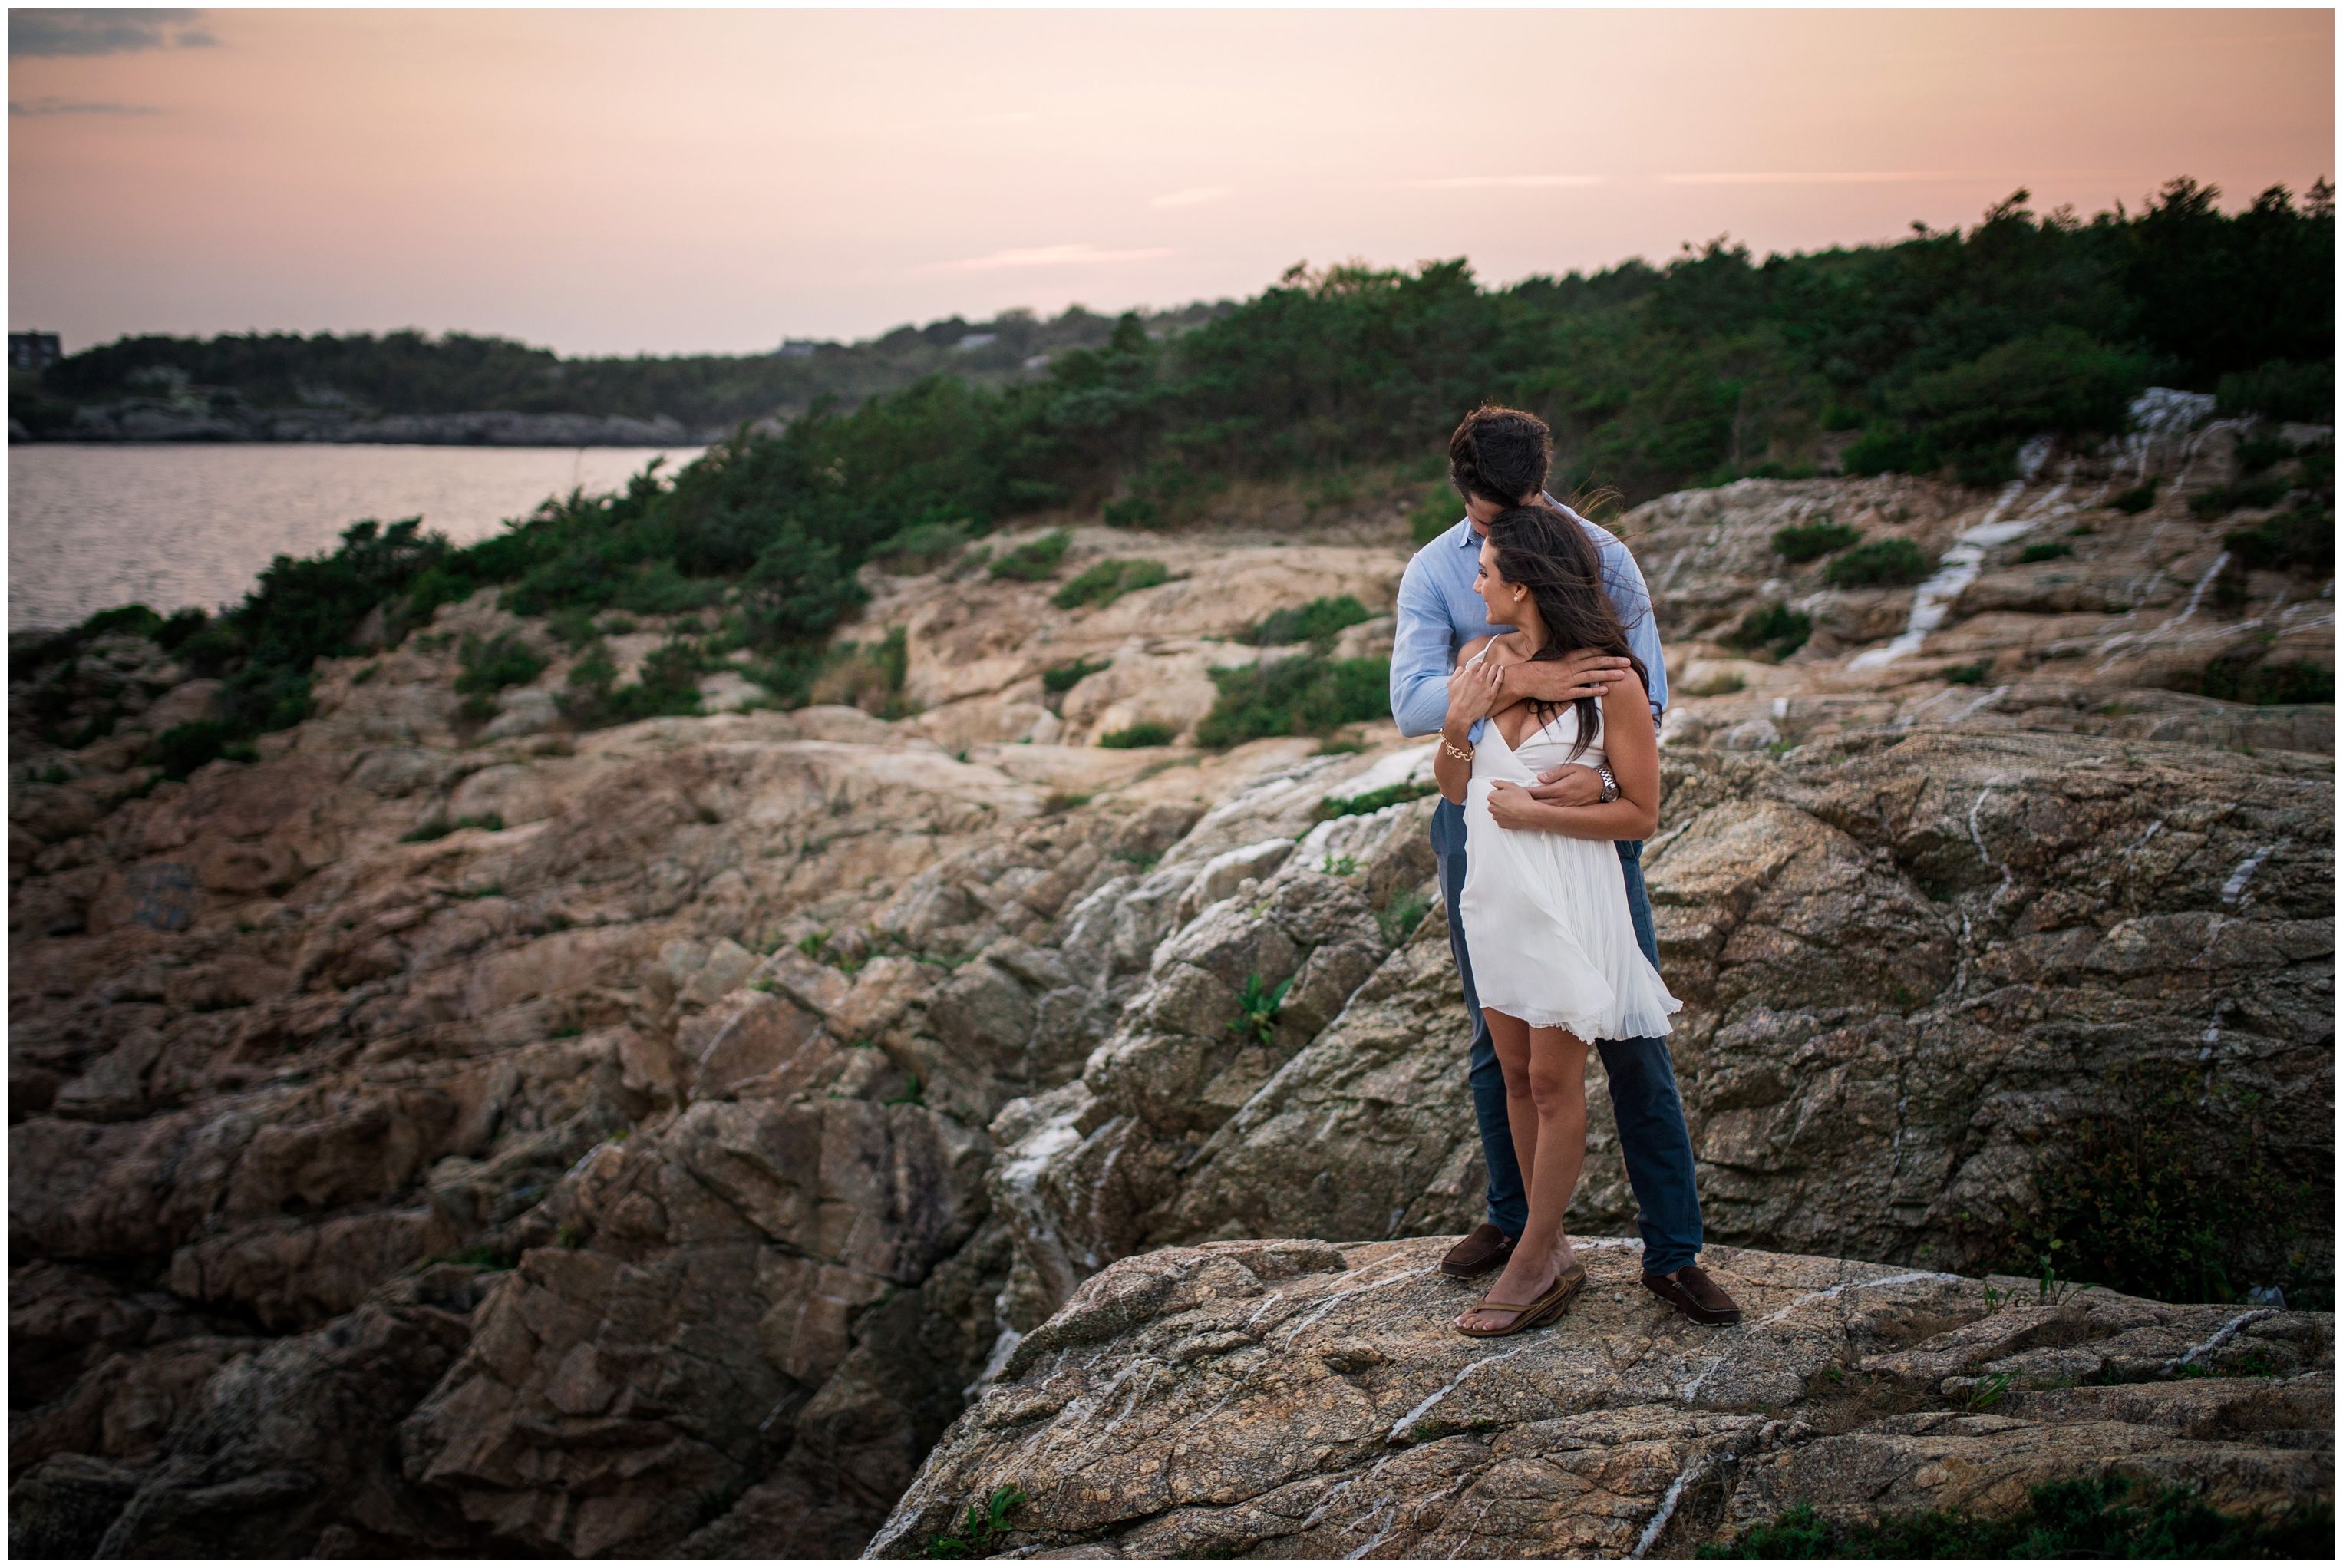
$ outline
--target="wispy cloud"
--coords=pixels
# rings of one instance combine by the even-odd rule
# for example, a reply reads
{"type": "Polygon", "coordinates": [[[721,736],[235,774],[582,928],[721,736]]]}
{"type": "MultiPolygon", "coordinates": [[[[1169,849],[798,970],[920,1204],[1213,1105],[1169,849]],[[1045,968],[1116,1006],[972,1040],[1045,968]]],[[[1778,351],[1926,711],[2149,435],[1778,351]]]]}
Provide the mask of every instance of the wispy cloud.
{"type": "Polygon", "coordinates": [[[9,15],[9,52],[12,56],[87,56],[158,49],[216,46],[218,40],[196,23],[206,15],[197,9],[111,9],[107,10],[12,9],[9,15]]]}
{"type": "Polygon", "coordinates": [[[1173,253],[1167,248],[1102,249],[1089,242],[1026,248],[1001,249],[984,256],[939,264],[939,269],[963,271],[1094,265],[1135,262],[1161,258],[1173,253]]]}
{"type": "Polygon", "coordinates": [[[1658,176],[1659,183],[1679,185],[1775,185],[1905,183],[1959,180],[1969,176],[1943,171],[1826,171],[1823,172],[1755,172],[1672,174],[1658,176]]]}
{"type": "Polygon", "coordinates": [[[1476,175],[1398,181],[1400,188],[1435,190],[1564,188],[1589,186],[1604,183],[1606,176],[1588,175],[1476,175]]]}
{"type": "Polygon", "coordinates": [[[994,114],[900,124],[891,128],[903,132],[921,134],[947,131],[960,131],[1031,124],[1039,121],[1041,116],[1035,111],[1010,111],[994,114]]]}
{"type": "Polygon", "coordinates": [[[1171,208],[1202,205],[1222,199],[1234,193],[1230,186],[1202,186],[1185,189],[1150,198],[1149,206],[1157,208],[1171,208]]]}
{"type": "Polygon", "coordinates": [[[10,116],[33,116],[85,114],[117,116],[145,116],[159,114],[161,110],[156,106],[114,102],[73,100],[50,95],[27,101],[9,100],[10,116]]]}

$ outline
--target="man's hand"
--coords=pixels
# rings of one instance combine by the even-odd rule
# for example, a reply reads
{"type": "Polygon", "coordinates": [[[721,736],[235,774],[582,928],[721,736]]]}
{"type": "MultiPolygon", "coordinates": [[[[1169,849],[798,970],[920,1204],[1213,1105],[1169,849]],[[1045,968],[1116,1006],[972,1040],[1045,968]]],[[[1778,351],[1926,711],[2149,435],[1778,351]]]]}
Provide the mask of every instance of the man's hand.
{"type": "Polygon", "coordinates": [[[1533,828],[1535,809],[1538,804],[1527,789],[1509,780],[1497,780],[1492,784],[1488,799],[1491,817],[1498,827],[1509,829],[1533,828]]]}
{"type": "Polygon", "coordinates": [[[1503,667],[1498,672],[1505,697],[1515,699],[1535,697],[1550,702],[1565,703],[1590,697],[1601,700],[1610,684],[1633,677],[1628,658],[1581,648],[1559,658],[1525,661],[1503,667]]]}
{"type": "Polygon", "coordinates": [[[1444,729],[1463,730],[1487,716],[1499,706],[1501,668],[1486,664],[1457,668],[1448,681],[1448,706],[1444,729]]]}
{"type": "Polygon", "coordinates": [[[1542,773],[1537,783],[1526,791],[1531,797],[1544,803],[1572,807],[1600,804],[1602,790],[1602,779],[1594,768],[1578,764],[1561,764],[1542,773]]]}

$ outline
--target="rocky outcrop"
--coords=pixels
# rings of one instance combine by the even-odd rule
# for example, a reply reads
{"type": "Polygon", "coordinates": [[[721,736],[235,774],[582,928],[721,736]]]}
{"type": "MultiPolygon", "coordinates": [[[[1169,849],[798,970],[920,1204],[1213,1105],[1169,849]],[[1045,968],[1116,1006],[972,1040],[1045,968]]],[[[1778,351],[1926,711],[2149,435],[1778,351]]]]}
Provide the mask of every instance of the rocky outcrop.
{"type": "Polygon", "coordinates": [[[1101,1271],[1021,1346],[999,1382],[958,1421],[871,1543],[870,1556],[916,1556],[1005,1486],[1023,1494],[987,1548],[1031,1555],[1399,1558],[1684,1555],[1804,1503],[1841,1521],[1926,1508],[1991,1515],[2021,1509],[2031,1483],[2110,1473],[2198,1487],[2213,1506],[2250,1516],[2333,1497],[2331,1314],[2165,1304],[2088,1290],[2046,1301],[2033,1284],[1718,1247],[1706,1265],[1747,1307],[1742,1326],[1709,1330],[1684,1322],[1639,1287],[1632,1242],[1587,1242],[1588,1284],[1558,1325],[1509,1340],[1471,1340],[1450,1326],[1475,1292],[1437,1272],[1440,1239],[1352,1244],[1259,1240],[1160,1251],[1101,1271]]]}
{"type": "MultiPolygon", "coordinates": [[[[1376,723],[1211,752],[1082,744],[1139,721],[1192,734],[1218,668],[1299,654],[1242,640],[1271,610],[1345,592],[1383,609],[1404,555],[1383,540],[1291,545],[1074,528],[1065,576],[1111,555],[1161,559],[1169,580],[1101,606],[1057,608],[1053,585],[868,569],[872,603],[848,639],[905,631],[907,719],[838,707],[731,711],[574,734],[557,699],[576,656],[483,592],[396,645],[318,665],[313,718],[178,784],[141,761],[155,735],[216,711],[220,694],[137,638],[101,638],[12,695],[12,1457],[20,1552],[817,1554],[858,1551],[962,1406],[1069,1343],[1049,1322],[1150,1249],[1242,1264],[1264,1292],[1380,1280],[1376,1261],[1472,1221],[1483,1175],[1461,1081],[1466,1033],[1424,838],[1424,749],[1376,723]],[[547,666],[481,719],[452,689],[466,637],[525,640],[547,666]]],[[[1664,826],[1646,851],[1713,1242],[1770,1312],[1845,1279],[1995,1267],[2103,1174],[2110,1128],[2151,1128],[2173,1173],[2228,1205],[2214,1241],[2187,1238],[2192,1281],[2302,1292],[2331,1270],[2331,706],[2251,708],[2166,690],[2171,648],[2300,647],[2331,600],[2297,572],[2193,599],[2220,547],[2184,498],[2227,472],[2209,436],[2138,518],[2087,504],[2103,479],[2070,467],[1987,498],[1898,480],[1747,485],[1657,501],[1630,518],[1675,657],[1664,826]],[[1939,547],[2008,519],[2093,528],[2059,560],[2098,593],[1946,612],[1906,652],[1914,589],[1836,590],[1772,556],[1772,529],[1828,506],[1939,547]],[[1780,597],[1840,630],[1777,663],[1727,646],[1740,608],[1780,597]],[[1733,1248],[1870,1258],[1881,1268],[1773,1259],[1733,1248]]],[[[1629,1540],[1697,1455],[1742,1454],[1746,1412],[1654,1394],[1649,1452],[1633,1416],[1571,1416],[1570,1452],[1632,1456],[1608,1481],[1629,1540]]],[[[1624,1234],[1634,1215],[1599,1081],[1578,1229],[1624,1234]]],[[[1942,1283],[1945,1322],[1853,1345],[1865,1358],[1954,1331],[1983,1291],[1942,1283]]],[[[623,678],[674,627],[650,619],[608,640],[623,678]]],[[[1977,584],[2024,574],[2015,537],[1979,549],[1977,584]]],[[[703,687],[710,709],[756,696],[745,670],[703,687]]],[[[1382,647],[1382,618],[1343,633],[1343,655],[1382,647]]],[[[1467,1362],[1395,1401],[1385,1428],[1467,1362]]]]}

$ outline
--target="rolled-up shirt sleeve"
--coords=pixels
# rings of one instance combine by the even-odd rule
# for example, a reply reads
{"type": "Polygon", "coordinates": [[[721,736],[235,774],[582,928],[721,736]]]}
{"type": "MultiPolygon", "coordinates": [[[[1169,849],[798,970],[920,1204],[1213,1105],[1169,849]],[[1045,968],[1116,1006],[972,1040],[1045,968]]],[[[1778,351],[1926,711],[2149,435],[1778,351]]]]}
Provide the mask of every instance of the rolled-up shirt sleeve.
{"type": "Polygon", "coordinates": [[[1390,666],[1390,699],[1393,719],[1403,737],[1427,736],[1442,729],[1447,709],[1446,686],[1453,650],[1451,630],[1444,607],[1419,557],[1406,569],[1398,591],[1393,648],[1390,666]]]}

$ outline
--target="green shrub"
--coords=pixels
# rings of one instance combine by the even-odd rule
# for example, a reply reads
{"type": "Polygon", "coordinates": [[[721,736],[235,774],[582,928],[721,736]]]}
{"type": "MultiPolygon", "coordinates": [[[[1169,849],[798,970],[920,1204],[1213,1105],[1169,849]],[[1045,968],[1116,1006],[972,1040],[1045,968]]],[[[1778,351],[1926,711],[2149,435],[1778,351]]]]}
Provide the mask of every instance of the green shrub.
{"type": "Polygon", "coordinates": [[[1085,658],[1078,658],[1071,661],[1053,667],[1044,671],[1042,680],[1045,693],[1053,696],[1063,694],[1087,677],[1111,668],[1111,660],[1091,660],[1085,658]]]}
{"type": "Polygon", "coordinates": [[[574,653],[596,638],[597,632],[593,612],[582,606],[568,606],[557,610],[548,618],[548,630],[574,653]]]}
{"type": "Polygon", "coordinates": [[[1061,588],[1051,599],[1056,608],[1070,610],[1088,606],[1105,607],[1127,593],[1169,582],[1171,574],[1162,561],[1148,558],[1102,559],[1061,588]]]}
{"type": "Polygon", "coordinates": [[[906,716],[910,710],[902,695],[908,671],[907,628],[895,626],[880,640],[866,644],[848,642],[833,652],[812,683],[812,698],[818,702],[850,704],[890,721],[906,716]]]}
{"type": "Polygon", "coordinates": [[[1054,575],[1071,542],[1071,534],[1060,528],[1001,554],[991,560],[987,569],[994,579],[1041,581],[1054,575]]]}
{"type": "Polygon", "coordinates": [[[453,685],[457,692],[487,695],[511,687],[529,684],[544,670],[547,662],[517,636],[508,630],[484,644],[476,635],[467,634],[459,653],[460,670],[453,685]]]}
{"type": "Polygon", "coordinates": [[[1410,512],[1411,538],[1420,548],[1455,526],[1463,514],[1463,504],[1451,486],[1443,482],[1410,512]]]}
{"type": "Polygon", "coordinates": [[[1872,540],[1849,549],[1833,558],[1824,570],[1825,581],[1840,588],[1915,584],[1927,578],[1934,565],[1912,540],[1898,538],[1872,540]]]}
{"type": "Polygon", "coordinates": [[[2130,402],[2149,377],[2151,357],[2135,349],[2105,345],[2077,327],[2060,325],[2004,342],[1965,363],[1918,376],[1892,400],[1914,437],[1912,471],[1927,471],[1949,463],[1964,484],[1990,484],[2015,477],[2017,446],[2036,433],[2115,435],[2127,428],[2130,402]]]}
{"type": "Polygon", "coordinates": [[[2239,442],[2236,448],[2236,461],[2241,474],[2248,476],[2258,474],[2291,458],[2295,452],[2294,444],[2277,436],[2265,436],[2239,442]]]}
{"type": "Polygon", "coordinates": [[[972,535],[965,525],[959,523],[920,523],[900,532],[874,552],[874,558],[890,570],[900,575],[915,575],[931,571],[957,558],[971,541],[972,535]]]}
{"type": "Polygon", "coordinates": [[[1868,1522],[1845,1524],[1825,1520],[1810,1506],[1800,1504],[1730,1541],[1701,1547],[1701,1557],[1909,1559],[2324,1557],[2332,1545],[2332,1505],[2297,1503],[2277,1517],[2233,1516],[2212,1510],[2188,1485],[2160,1485],[2118,1474],[2033,1485],[2024,1512],[2000,1519],[1939,1511],[1888,1513],[1868,1522]]]}
{"type": "Polygon", "coordinates": [[[1841,454],[1842,470],[1850,477],[1870,477],[1891,472],[1926,472],[1929,467],[1926,446],[1915,434],[1883,424],[1870,427],[1841,454]]]}
{"type": "Polygon", "coordinates": [[[1418,889],[1409,889],[1397,895],[1376,915],[1379,930],[1386,943],[1393,948],[1403,945],[1431,909],[1431,900],[1418,889]]]}
{"type": "Polygon", "coordinates": [[[256,749],[229,725],[211,720],[198,720],[173,727],[156,737],[147,751],[147,760],[162,769],[161,778],[174,781],[185,780],[192,772],[216,759],[248,763],[257,760],[256,749]]]}
{"type": "Polygon", "coordinates": [[[1240,996],[1240,1014],[1229,1026],[1240,1036],[1257,1040],[1263,1044],[1273,1043],[1274,1026],[1285,997],[1293,983],[1292,976],[1272,988],[1264,988],[1258,971],[1250,974],[1240,996]]]}
{"type": "Polygon", "coordinates": [[[1006,1522],[1009,1512],[1028,1501],[1027,1494],[1013,1483],[995,1487],[981,1505],[970,1503],[957,1533],[932,1536],[924,1552],[929,1558],[988,1557],[999,1550],[995,1538],[1012,1533],[1006,1522]]]}
{"type": "Polygon", "coordinates": [[[1805,644],[1811,635],[1812,622],[1810,615],[1777,602],[1747,613],[1736,629],[1724,639],[1730,644],[1750,650],[1764,649],[1771,652],[1775,659],[1786,658],[1805,644]]]}
{"type": "Polygon", "coordinates": [[[1326,797],[1322,799],[1313,814],[1313,819],[1322,821],[1347,816],[1372,814],[1393,805],[1424,798],[1438,793],[1438,786],[1427,780],[1411,780],[1348,797],[1326,797]]]}
{"type": "Polygon", "coordinates": [[[2211,487],[2190,498],[2187,506],[2192,514],[2201,518],[2219,517],[2240,508],[2274,507],[2295,487],[2292,481],[2281,475],[2265,474],[2211,487]]]}
{"type": "Polygon", "coordinates": [[[1811,523],[1790,525],[1776,530],[1771,538],[1775,552],[1792,563],[1805,563],[1855,544],[1860,537],[1858,530],[1833,520],[1825,519],[1811,523]]]}
{"type": "Polygon", "coordinates": [[[2147,510],[2154,504],[2160,482],[2159,478],[2151,477],[2141,483],[2118,493],[2108,504],[2116,509],[2129,515],[2137,515],[2147,510]]]}
{"type": "Polygon", "coordinates": [[[2030,564],[2071,557],[2075,551],[2072,544],[2063,540],[2033,543],[2024,547],[2017,558],[2017,564],[2030,564]]]}
{"type": "Polygon", "coordinates": [[[2220,700],[2258,705],[2295,705],[2333,702],[2334,677],[2332,668],[2301,659],[2272,665],[2248,658],[2216,659],[2194,674],[2176,678],[2172,688],[2220,700]]]}
{"type": "Polygon", "coordinates": [[[2248,528],[2224,534],[2224,544],[2239,563],[2251,569],[2281,570],[2303,569],[2317,575],[2331,573],[2334,561],[2334,530],[2332,514],[2297,509],[2268,517],[2248,528]]]}
{"type": "Polygon", "coordinates": [[[1282,735],[1322,735],[1352,722],[1388,716],[1389,662],[1384,658],[1332,659],[1313,654],[1211,672],[1219,693],[1213,709],[1194,732],[1196,745],[1219,749],[1265,737],[1282,735]]]}
{"type": "Polygon", "coordinates": [[[1242,634],[1243,640],[1263,648],[1305,642],[1328,646],[1342,629],[1372,619],[1370,612],[1353,595],[1316,598],[1302,608],[1276,610],[1242,634]]]}
{"type": "Polygon", "coordinates": [[[656,717],[697,715],[701,709],[697,678],[707,668],[703,653],[687,639],[672,638],[651,652],[644,660],[637,682],[616,686],[617,669],[607,646],[597,641],[571,668],[565,691],[556,699],[564,714],[581,729],[594,729],[656,717]]]}
{"type": "Polygon", "coordinates": [[[1096,742],[1099,747],[1106,749],[1133,749],[1169,746],[1176,739],[1176,732],[1170,727],[1160,723],[1145,722],[1101,736],[1096,742]]]}
{"type": "Polygon", "coordinates": [[[1986,662],[1976,662],[1951,667],[1943,672],[1943,678],[1951,684],[1967,686],[1982,685],[1988,678],[1991,667],[1986,662]]]}
{"type": "Polygon", "coordinates": [[[2335,407],[2332,359],[2309,363],[2268,362],[2249,370],[2222,375],[2217,386],[2217,409],[2221,415],[2259,414],[2275,419],[2318,423],[2331,422],[2335,407]]]}

